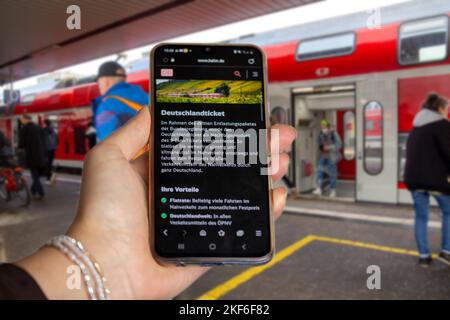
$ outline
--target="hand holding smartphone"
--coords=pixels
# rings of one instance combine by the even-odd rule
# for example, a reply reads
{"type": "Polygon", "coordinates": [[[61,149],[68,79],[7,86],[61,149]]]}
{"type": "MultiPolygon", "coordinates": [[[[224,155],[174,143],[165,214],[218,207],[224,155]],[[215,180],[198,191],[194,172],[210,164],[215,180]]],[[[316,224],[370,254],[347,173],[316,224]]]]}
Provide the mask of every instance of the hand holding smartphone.
{"type": "Polygon", "coordinates": [[[153,180],[150,184],[150,219],[153,230],[152,244],[158,259],[182,265],[187,264],[213,265],[230,264],[260,264],[270,261],[274,251],[274,234],[270,192],[271,182],[268,173],[268,122],[266,96],[266,62],[262,50],[251,45],[160,44],[153,49],[151,55],[151,86],[150,93],[152,121],[152,136],[150,155],[150,170],[153,180]]]}

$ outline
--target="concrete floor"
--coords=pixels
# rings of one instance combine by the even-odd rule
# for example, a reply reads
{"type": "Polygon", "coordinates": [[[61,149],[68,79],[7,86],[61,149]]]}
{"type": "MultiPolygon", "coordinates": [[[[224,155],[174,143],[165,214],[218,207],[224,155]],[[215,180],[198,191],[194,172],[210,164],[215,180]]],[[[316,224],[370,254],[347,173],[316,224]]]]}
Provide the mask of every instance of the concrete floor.
{"type": "MultiPolygon", "coordinates": [[[[194,299],[206,294],[210,297],[222,299],[450,299],[450,268],[436,261],[427,269],[417,267],[416,258],[409,250],[415,251],[415,246],[412,227],[408,226],[340,220],[286,213],[276,224],[276,245],[278,253],[289,252],[285,258],[277,259],[277,263],[258,269],[251,269],[247,267],[218,267],[211,270],[181,295],[177,299],[194,299]],[[369,276],[366,268],[371,265],[379,266],[381,273],[381,290],[369,290],[366,283],[369,276]],[[246,281],[242,281],[249,272],[253,275],[246,281]],[[316,236],[308,241],[303,240],[310,235],[316,236]]],[[[47,188],[47,197],[42,201],[34,201],[28,209],[19,208],[12,204],[0,203],[0,242],[4,245],[0,251],[0,259],[4,261],[13,261],[31,253],[42,245],[49,237],[64,232],[73,220],[79,191],[79,183],[58,181],[56,188],[47,188]]],[[[290,205],[298,205],[336,208],[340,206],[351,212],[366,212],[373,210],[388,215],[411,215],[411,207],[401,207],[398,213],[394,206],[366,205],[348,203],[339,205],[309,200],[292,201],[290,205]]],[[[440,231],[437,227],[429,230],[430,246],[434,251],[439,250],[440,231]]]]}

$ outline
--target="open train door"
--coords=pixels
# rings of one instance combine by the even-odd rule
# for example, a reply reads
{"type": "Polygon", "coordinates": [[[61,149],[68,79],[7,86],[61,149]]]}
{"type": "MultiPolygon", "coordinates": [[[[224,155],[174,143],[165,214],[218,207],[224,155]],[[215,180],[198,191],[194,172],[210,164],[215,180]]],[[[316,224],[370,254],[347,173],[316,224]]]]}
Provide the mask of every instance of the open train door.
{"type": "Polygon", "coordinates": [[[364,201],[390,203],[397,203],[397,178],[398,174],[397,161],[397,142],[398,138],[397,131],[397,79],[380,76],[375,76],[368,79],[357,82],[357,137],[357,174],[356,197],[357,201],[364,201]]]}

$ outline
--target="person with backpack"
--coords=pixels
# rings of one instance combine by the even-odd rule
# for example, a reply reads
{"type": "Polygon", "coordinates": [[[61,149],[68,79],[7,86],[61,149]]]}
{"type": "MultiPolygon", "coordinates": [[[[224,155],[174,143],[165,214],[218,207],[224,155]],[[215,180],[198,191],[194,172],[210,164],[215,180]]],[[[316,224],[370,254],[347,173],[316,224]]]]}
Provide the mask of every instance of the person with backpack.
{"type": "Polygon", "coordinates": [[[148,105],[148,96],[142,88],[125,82],[126,78],[126,73],[124,68],[118,63],[114,61],[109,61],[104,63],[100,66],[96,80],[98,85],[101,96],[93,100],[93,110],[95,130],[97,136],[96,143],[103,140],[123,125],[139,111],[143,106],[148,105]]]}
{"type": "Polygon", "coordinates": [[[430,196],[434,197],[442,212],[442,234],[441,251],[436,259],[450,266],[450,122],[448,118],[449,110],[448,99],[433,93],[428,95],[420,110],[413,120],[413,128],[408,137],[406,149],[406,159],[404,177],[404,181],[413,198],[415,213],[415,236],[419,254],[419,266],[426,267],[433,261],[428,247],[427,230],[430,196]]]}
{"type": "Polygon", "coordinates": [[[18,148],[24,150],[25,154],[25,165],[30,170],[32,181],[30,190],[32,195],[36,197],[37,200],[44,198],[45,194],[44,189],[41,183],[40,178],[41,174],[44,172],[46,164],[46,155],[44,142],[42,138],[42,130],[37,124],[33,122],[31,116],[24,114],[19,118],[22,126],[20,131],[18,148]]]}
{"type": "Polygon", "coordinates": [[[46,184],[53,184],[56,178],[56,174],[53,170],[53,165],[55,154],[58,144],[58,137],[56,131],[53,126],[51,121],[47,118],[44,122],[44,128],[42,129],[44,142],[47,156],[46,173],[45,172],[46,178],[46,184]]]}
{"type": "Polygon", "coordinates": [[[329,196],[332,198],[336,197],[337,173],[337,164],[341,159],[341,155],[340,150],[342,147],[341,139],[336,131],[332,129],[330,124],[325,118],[321,122],[321,130],[319,134],[317,142],[320,154],[316,176],[316,181],[317,187],[312,193],[316,195],[322,195],[322,185],[325,169],[328,173],[330,178],[330,188],[331,190],[329,196]]]}

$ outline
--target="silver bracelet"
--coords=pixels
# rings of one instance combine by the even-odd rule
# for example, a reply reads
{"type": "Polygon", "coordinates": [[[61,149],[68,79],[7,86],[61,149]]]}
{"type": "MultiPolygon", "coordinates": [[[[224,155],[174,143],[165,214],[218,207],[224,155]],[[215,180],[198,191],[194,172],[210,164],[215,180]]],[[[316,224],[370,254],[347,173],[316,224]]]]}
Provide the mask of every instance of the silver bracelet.
{"type": "Polygon", "coordinates": [[[102,276],[102,274],[99,266],[84,248],[82,244],[78,241],[68,236],[65,235],[61,236],[60,235],[62,243],[64,243],[81,258],[90,269],[96,283],[96,287],[97,297],[100,300],[107,300],[108,291],[105,287],[106,278],[102,276]]]}
{"type": "Polygon", "coordinates": [[[68,257],[69,259],[79,267],[83,275],[84,282],[91,300],[108,300],[110,292],[105,286],[106,278],[103,276],[99,265],[85,249],[83,245],[77,240],[66,235],[60,235],[49,240],[46,245],[55,247],[68,257]],[[92,281],[93,278],[95,282],[95,287],[92,281]]]}

